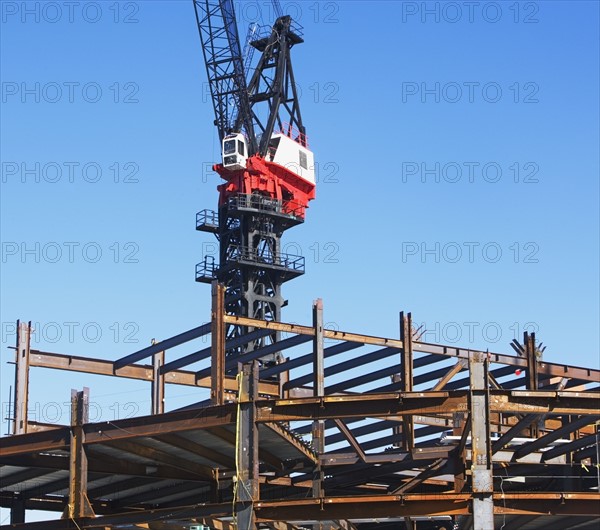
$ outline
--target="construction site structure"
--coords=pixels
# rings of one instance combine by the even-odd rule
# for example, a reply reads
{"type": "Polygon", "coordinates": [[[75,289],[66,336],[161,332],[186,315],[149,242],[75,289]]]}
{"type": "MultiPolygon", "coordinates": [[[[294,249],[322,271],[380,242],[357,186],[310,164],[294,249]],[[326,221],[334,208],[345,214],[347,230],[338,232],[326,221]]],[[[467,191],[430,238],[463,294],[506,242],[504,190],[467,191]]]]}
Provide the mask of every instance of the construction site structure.
{"type": "Polygon", "coordinates": [[[323,302],[313,304],[313,322],[308,326],[228,315],[225,306],[225,286],[213,283],[212,321],[113,361],[88,358],[31,349],[31,325],[20,322],[15,354],[16,372],[13,435],[0,438],[0,505],[11,510],[11,524],[0,527],[27,530],[139,529],[168,530],[206,526],[217,529],[390,528],[403,530],[597,528],[600,502],[599,458],[600,370],[543,361],[534,334],[525,333],[515,355],[423,342],[413,332],[410,314],[400,314],[400,337],[380,337],[323,328],[323,302]],[[152,415],[89,423],[87,410],[94,397],[86,388],[72,391],[72,420],[67,426],[28,420],[28,375],[33,368],[49,368],[147,381],[152,401],[152,415]],[[231,324],[254,330],[277,331],[286,336],[278,345],[287,358],[272,367],[257,362],[265,353],[258,348],[232,360],[226,356],[232,341],[253,341],[253,331],[240,339],[226,339],[225,328],[231,324]],[[210,389],[210,400],[165,413],[164,390],[166,383],[210,389]],[[26,510],[47,510],[62,513],[61,520],[24,523],[26,510]],[[211,345],[191,354],[177,356],[178,345],[199,346],[209,334],[211,345]],[[233,364],[241,363],[238,376],[232,376],[233,364]]]}

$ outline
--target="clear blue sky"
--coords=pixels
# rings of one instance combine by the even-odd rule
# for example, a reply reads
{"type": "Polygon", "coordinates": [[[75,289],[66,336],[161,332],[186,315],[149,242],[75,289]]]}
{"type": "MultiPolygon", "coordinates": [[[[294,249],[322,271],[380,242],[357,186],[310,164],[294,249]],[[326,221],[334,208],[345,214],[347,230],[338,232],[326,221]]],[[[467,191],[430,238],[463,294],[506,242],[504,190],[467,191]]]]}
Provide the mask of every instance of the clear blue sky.
{"type": "MultiPolygon", "coordinates": [[[[283,287],[289,302],[283,320],[309,324],[312,299],[323,297],[326,321],[340,329],[391,336],[398,335],[398,311],[412,311],[414,322],[426,324],[429,340],[482,348],[511,353],[508,343],[529,323],[547,347],[545,360],[598,367],[599,266],[599,15],[597,2],[490,2],[470,8],[466,2],[283,2],[283,7],[304,26],[306,43],[293,49],[295,72],[302,94],[302,113],[320,171],[317,194],[304,223],[285,234],[288,252],[306,255],[306,275],[283,287]]],[[[194,266],[214,241],[194,230],[196,211],[216,207],[218,178],[205,171],[219,156],[192,1],[169,1],[82,3],[71,12],[64,2],[26,2],[32,13],[23,12],[20,2],[2,2],[1,46],[2,102],[2,228],[2,354],[0,398],[3,418],[13,375],[10,359],[16,318],[38,322],[34,348],[114,359],[209,320],[209,286],[194,283],[194,266]]],[[[70,388],[87,385],[106,415],[126,415],[133,405],[146,412],[150,390],[146,385],[33,369],[31,395],[42,411],[49,401],[67,401],[70,388]]],[[[261,6],[265,23],[273,19],[267,2],[237,3],[241,34],[261,6]]],[[[192,388],[169,389],[168,409],[205,396],[192,388]]]]}

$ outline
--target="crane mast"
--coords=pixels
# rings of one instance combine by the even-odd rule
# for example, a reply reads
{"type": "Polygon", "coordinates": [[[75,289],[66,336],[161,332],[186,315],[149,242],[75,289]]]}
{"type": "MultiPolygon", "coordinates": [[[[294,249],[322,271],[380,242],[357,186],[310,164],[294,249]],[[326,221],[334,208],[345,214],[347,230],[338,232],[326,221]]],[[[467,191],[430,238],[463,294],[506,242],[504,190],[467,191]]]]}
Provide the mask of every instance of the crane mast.
{"type": "MultiPolygon", "coordinates": [[[[280,14],[272,27],[252,30],[253,39],[247,43],[261,54],[254,69],[246,72],[232,0],[193,0],[215,115],[215,121],[222,147],[222,161],[212,166],[224,182],[218,186],[219,202],[217,211],[206,209],[197,214],[197,230],[215,234],[219,242],[219,258],[207,255],[196,267],[196,281],[210,283],[215,279],[226,286],[225,311],[230,314],[264,320],[281,321],[281,309],[286,303],[282,295],[282,284],[304,274],[304,257],[282,252],[282,237],[285,231],[304,222],[307,203],[315,197],[315,177],[313,153],[309,148],[300,110],[291,59],[291,48],[303,42],[302,28],[288,16],[280,14]]],[[[264,366],[280,361],[277,344],[280,339],[278,332],[231,325],[226,330],[226,355],[233,356],[253,351],[264,366]]]]}

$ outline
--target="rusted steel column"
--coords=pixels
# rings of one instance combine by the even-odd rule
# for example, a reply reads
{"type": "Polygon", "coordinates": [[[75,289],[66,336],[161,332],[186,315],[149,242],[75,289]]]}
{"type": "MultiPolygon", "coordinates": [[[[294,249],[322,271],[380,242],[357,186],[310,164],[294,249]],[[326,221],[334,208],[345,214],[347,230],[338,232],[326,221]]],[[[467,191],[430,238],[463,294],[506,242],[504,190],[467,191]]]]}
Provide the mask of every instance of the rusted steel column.
{"type": "Polygon", "coordinates": [[[539,360],[537,356],[536,346],[535,333],[529,334],[526,330],[524,333],[524,348],[527,361],[528,383],[528,390],[538,390],[539,386],[538,365],[539,360]]]}
{"type": "Polygon", "coordinates": [[[258,377],[259,369],[258,362],[256,360],[251,364],[244,365],[239,380],[237,431],[236,440],[236,481],[234,485],[235,491],[235,509],[237,520],[237,527],[252,530],[256,529],[255,515],[253,505],[260,498],[259,485],[258,427],[256,423],[256,406],[255,401],[258,396],[258,377]]]}
{"type": "MultiPolygon", "coordinates": [[[[315,332],[313,343],[313,371],[314,375],[313,386],[313,393],[315,397],[323,397],[325,393],[324,380],[324,353],[323,312],[323,304],[321,299],[318,299],[313,302],[313,325],[315,332]]],[[[313,448],[316,453],[320,455],[324,452],[325,429],[323,420],[317,420],[313,422],[312,432],[313,448]]],[[[323,496],[323,474],[320,463],[315,466],[313,473],[313,497],[319,498],[323,496]]]]}
{"type": "Polygon", "coordinates": [[[488,361],[484,354],[475,353],[469,358],[470,380],[470,402],[472,461],[471,465],[472,483],[472,509],[474,521],[473,528],[477,530],[486,530],[494,528],[493,515],[494,510],[493,499],[493,484],[491,450],[489,419],[488,361]]]}
{"type": "Polygon", "coordinates": [[[28,323],[17,321],[16,355],[15,378],[15,389],[13,419],[13,434],[23,434],[27,432],[28,416],[28,395],[29,375],[30,353],[31,334],[32,330],[30,321],[28,323]]]}
{"type": "Polygon", "coordinates": [[[152,414],[163,414],[165,405],[164,401],[165,397],[165,382],[164,375],[159,371],[164,364],[165,354],[164,350],[156,353],[152,355],[153,363],[153,376],[151,385],[152,399],[152,414]]]}
{"type": "MultiPolygon", "coordinates": [[[[527,386],[529,390],[539,390],[539,376],[538,371],[539,361],[536,343],[535,333],[529,333],[525,330],[524,335],[524,350],[527,361],[527,386]]],[[[537,439],[539,432],[539,422],[535,422],[529,427],[530,436],[537,439]]]]}
{"type": "Polygon", "coordinates": [[[211,401],[213,405],[220,405],[224,403],[225,352],[225,324],[224,320],[225,312],[225,287],[214,280],[212,284],[211,336],[211,401]]]}
{"type": "Polygon", "coordinates": [[[453,435],[462,437],[461,438],[460,442],[454,453],[454,491],[458,493],[462,492],[466,483],[466,445],[467,437],[470,432],[470,426],[466,420],[465,414],[461,412],[455,412],[453,415],[453,435]]]}
{"type": "Polygon", "coordinates": [[[95,515],[87,497],[88,463],[84,447],[85,435],[83,425],[89,421],[89,389],[85,387],[81,393],[74,389],[71,392],[71,417],[70,462],[69,501],[62,518],[76,519],[95,515]]]}
{"type": "MultiPolygon", "coordinates": [[[[401,353],[402,375],[402,392],[411,392],[413,388],[413,358],[412,335],[412,317],[411,312],[405,315],[402,311],[400,314],[400,329],[401,339],[403,347],[401,353]]],[[[402,446],[405,451],[412,451],[414,447],[414,421],[413,416],[404,415],[402,423],[402,446]]]]}

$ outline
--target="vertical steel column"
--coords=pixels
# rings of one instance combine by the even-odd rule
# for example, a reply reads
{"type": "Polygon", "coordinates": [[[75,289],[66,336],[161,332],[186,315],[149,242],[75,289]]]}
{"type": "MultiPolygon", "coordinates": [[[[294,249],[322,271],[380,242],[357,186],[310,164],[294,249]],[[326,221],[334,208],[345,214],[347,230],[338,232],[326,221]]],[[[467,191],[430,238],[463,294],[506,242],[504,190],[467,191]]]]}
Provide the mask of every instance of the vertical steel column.
{"type": "Polygon", "coordinates": [[[538,367],[538,361],[536,347],[535,333],[529,334],[526,330],[524,333],[524,348],[527,361],[528,383],[528,390],[538,390],[539,386],[538,367]]]}
{"type": "Polygon", "coordinates": [[[225,354],[225,325],[224,321],[225,309],[225,286],[220,284],[216,280],[212,282],[211,336],[211,401],[213,405],[222,405],[224,401],[225,354]]]}
{"type": "Polygon", "coordinates": [[[152,399],[152,414],[164,414],[165,382],[164,376],[160,371],[162,366],[164,365],[165,353],[163,350],[154,354],[152,358],[153,362],[153,375],[151,387],[152,399]]]}
{"type": "Polygon", "coordinates": [[[484,354],[471,354],[469,361],[470,377],[470,405],[472,452],[471,472],[472,476],[472,497],[474,530],[490,530],[494,528],[493,515],[494,510],[493,499],[493,484],[489,416],[488,361],[484,354]]]}
{"type": "Polygon", "coordinates": [[[10,525],[25,523],[25,500],[20,494],[16,494],[15,498],[13,498],[12,504],[10,508],[10,525]]]}
{"type": "MultiPolygon", "coordinates": [[[[313,386],[313,393],[315,397],[323,397],[325,393],[324,380],[324,359],[323,304],[322,299],[317,299],[313,304],[313,325],[315,332],[313,343],[313,371],[314,375],[313,386]]],[[[313,448],[318,455],[321,455],[325,450],[324,446],[325,432],[323,420],[317,420],[313,422],[312,432],[313,448]]],[[[319,498],[323,496],[323,474],[320,463],[315,466],[313,474],[313,497],[319,498]]]]}
{"type": "Polygon", "coordinates": [[[461,438],[460,442],[454,453],[453,458],[455,459],[454,470],[454,491],[458,493],[462,492],[466,482],[466,438],[470,432],[470,426],[468,426],[464,413],[460,412],[455,412],[453,415],[453,435],[462,437],[461,438]]]}
{"type": "MultiPolygon", "coordinates": [[[[402,345],[401,357],[402,365],[402,392],[410,392],[413,390],[413,358],[412,335],[412,316],[410,312],[405,316],[404,312],[400,312],[400,329],[402,345]]],[[[402,435],[403,449],[406,451],[412,451],[414,447],[414,422],[412,414],[408,416],[404,415],[402,422],[402,435]]]]}
{"type": "Polygon", "coordinates": [[[237,529],[252,530],[256,528],[254,508],[254,502],[259,499],[259,481],[258,430],[256,422],[256,406],[255,402],[258,396],[258,374],[259,366],[257,360],[250,364],[244,365],[240,378],[238,400],[239,398],[236,444],[236,494],[235,511],[237,519],[237,529]]]}
{"type": "Polygon", "coordinates": [[[95,515],[87,497],[88,463],[84,447],[85,435],[83,425],[89,421],[89,389],[84,387],[82,392],[72,389],[71,394],[71,435],[69,452],[70,460],[69,503],[63,514],[63,518],[76,519],[95,515]]]}
{"type": "MultiPolygon", "coordinates": [[[[535,333],[529,334],[526,330],[524,333],[524,342],[523,342],[525,354],[527,361],[527,388],[530,390],[539,390],[538,360],[536,344],[535,333]]],[[[537,439],[539,432],[539,427],[538,422],[534,422],[529,428],[530,436],[537,439]]],[[[542,420],[542,425],[544,421],[542,420]]]]}
{"type": "Polygon", "coordinates": [[[27,432],[28,418],[28,396],[29,372],[31,332],[32,333],[31,322],[28,323],[17,321],[16,354],[15,381],[15,389],[13,419],[13,434],[23,434],[27,432]]]}

